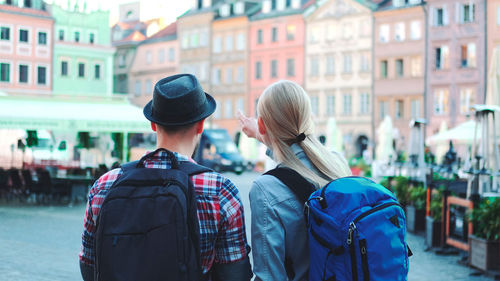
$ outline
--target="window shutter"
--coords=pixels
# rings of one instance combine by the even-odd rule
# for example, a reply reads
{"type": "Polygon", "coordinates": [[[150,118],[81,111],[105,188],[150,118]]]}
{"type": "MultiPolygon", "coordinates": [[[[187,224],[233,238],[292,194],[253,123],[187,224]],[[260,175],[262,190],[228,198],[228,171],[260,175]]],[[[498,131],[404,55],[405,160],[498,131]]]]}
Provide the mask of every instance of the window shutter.
{"type": "Polygon", "coordinates": [[[449,13],[447,8],[445,4],[443,7],[443,25],[447,26],[448,24],[449,26],[449,13]]]}

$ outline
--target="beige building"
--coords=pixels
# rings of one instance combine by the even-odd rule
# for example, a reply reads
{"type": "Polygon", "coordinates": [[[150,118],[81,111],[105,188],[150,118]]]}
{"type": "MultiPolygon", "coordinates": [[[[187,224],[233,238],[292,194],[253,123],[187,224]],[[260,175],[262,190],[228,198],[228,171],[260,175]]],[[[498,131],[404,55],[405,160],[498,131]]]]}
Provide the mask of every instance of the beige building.
{"type": "Polygon", "coordinates": [[[306,89],[311,98],[313,112],[316,116],[317,134],[326,136],[327,143],[331,143],[329,139],[334,137],[328,135],[327,124],[330,117],[334,117],[343,137],[344,149],[348,157],[362,155],[372,138],[372,125],[371,121],[372,103],[372,17],[371,12],[375,5],[371,2],[348,0],[330,0],[326,1],[319,1],[317,8],[313,5],[306,13],[306,56],[305,83],[306,89]]]}
{"type": "Polygon", "coordinates": [[[129,87],[130,91],[129,95],[131,102],[141,107],[151,100],[156,82],[165,77],[178,73],[178,66],[179,62],[178,57],[179,50],[177,38],[177,30],[176,23],[173,23],[142,42],[137,48],[137,51],[129,72],[129,87]]]}
{"type": "Polygon", "coordinates": [[[408,2],[397,0],[387,2],[374,13],[375,23],[374,52],[375,59],[374,78],[374,99],[375,103],[374,122],[376,129],[387,115],[391,117],[395,131],[397,149],[405,150],[409,141],[409,135],[410,131],[409,124],[412,119],[424,117],[424,103],[425,81],[424,77],[425,61],[425,20],[424,7],[420,0],[416,0],[408,2]]]}
{"type": "Polygon", "coordinates": [[[259,5],[254,1],[225,1],[215,12],[215,17],[212,23],[211,74],[211,93],[217,101],[217,109],[213,117],[213,123],[218,127],[227,129],[231,137],[239,131],[239,124],[237,118],[237,112],[240,110],[248,114],[248,106],[246,105],[248,87],[248,75],[247,71],[248,67],[249,50],[248,43],[248,17],[259,10],[259,5]]]}

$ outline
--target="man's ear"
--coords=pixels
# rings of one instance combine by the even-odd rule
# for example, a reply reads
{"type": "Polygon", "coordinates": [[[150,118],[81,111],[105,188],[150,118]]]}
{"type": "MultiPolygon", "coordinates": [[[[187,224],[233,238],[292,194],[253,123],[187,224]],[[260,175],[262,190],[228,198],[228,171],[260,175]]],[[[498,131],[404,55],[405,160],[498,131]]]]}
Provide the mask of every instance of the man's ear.
{"type": "Polygon", "coordinates": [[[151,125],[151,129],[155,132],[157,131],[157,125],[155,123],[151,122],[150,121],[151,125]]]}
{"type": "Polygon", "coordinates": [[[203,132],[205,119],[202,120],[198,122],[197,122],[196,126],[196,130],[197,134],[201,134],[203,132]]]}
{"type": "Polygon", "coordinates": [[[257,121],[258,125],[258,130],[261,135],[265,135],[266,133],[266,128],[264,123],[261,117],[259,117],[257,121]]]}

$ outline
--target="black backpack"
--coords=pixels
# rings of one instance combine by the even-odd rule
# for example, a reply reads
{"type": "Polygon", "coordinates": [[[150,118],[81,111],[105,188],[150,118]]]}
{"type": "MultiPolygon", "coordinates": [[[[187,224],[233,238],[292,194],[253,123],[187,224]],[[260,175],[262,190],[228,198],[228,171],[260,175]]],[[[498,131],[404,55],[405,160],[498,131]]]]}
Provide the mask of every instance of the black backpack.
{"type": "Polygon", "coordinates": [[[178,161],[173,153],[165,150],[172,163],[172,169],[145,168],[142,163],[150,154],[146,155],[140,160],[122,165],[123,173],[110,189],[102,204],[97,221],[96,242],[96,258],[94,272],[94,280],[103,280],[107,281],[118,280],[122,281],[129,280],[203,280],[201,266],[199,232],[194,186],[190,179],[191,175],[211,171],[210,169],[187,161],[178,161]]]}

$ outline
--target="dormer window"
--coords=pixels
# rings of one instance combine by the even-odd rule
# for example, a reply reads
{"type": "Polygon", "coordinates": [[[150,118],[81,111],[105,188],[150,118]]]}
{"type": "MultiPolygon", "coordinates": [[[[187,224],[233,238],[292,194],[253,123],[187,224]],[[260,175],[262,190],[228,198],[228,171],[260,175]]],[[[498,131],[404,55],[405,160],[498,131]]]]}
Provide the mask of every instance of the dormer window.
{"type": "Polygon", "coordinates": [[[225,4],[220,7],[219,13],[221,17],[226,17],[230,16],[230,6],[229,4],[225,4]]]}
{"type": "Polygon", "coordinates": [[[265,14],[270,12],[271,10],[271,0],[266,0],[263,2],[262,9],[262,13],[264,13],[265,14]]]}
{"type": "Polygon", "coordinates": [[[299,9],[301,5],[301,0],[292,0],[292,8],[295,9],[299,9]]]}
{"type": "Polygon", "coordinates": [[[234,4],[234,13],[238,15],[240,15],[244,13],[245,7],[244,2],[238,2],[234,4]]]}
{"type": "Polygon", "coordinates": [[[284,10],[285,9],[286,1],[287,0],[276,0],[277,4],[276,5],[277,10],[280,11],[284,10]]]}

